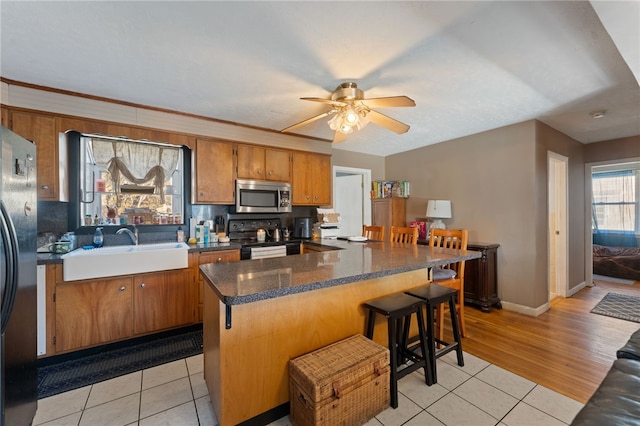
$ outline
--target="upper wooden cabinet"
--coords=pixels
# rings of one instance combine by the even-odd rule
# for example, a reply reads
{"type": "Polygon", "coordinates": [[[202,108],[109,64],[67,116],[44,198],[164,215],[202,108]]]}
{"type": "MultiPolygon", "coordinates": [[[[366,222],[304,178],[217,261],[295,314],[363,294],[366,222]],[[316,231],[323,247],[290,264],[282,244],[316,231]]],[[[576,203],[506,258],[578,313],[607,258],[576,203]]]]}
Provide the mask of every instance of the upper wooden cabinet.
{"type": "MultiPolygon", "coordinates": [[[[38,200],[55,201],[60,200],[61,193],[59,172],[60,166],[59,149],[59,138],[56,129],[56,122],[54,116],[43,115],[20,111],[9,111],[10,126],[13,131],[26,139],[33,141],[36,145],[37,173],[37,180],[38,200]]],[[[64,161],[66,164],[66,157],[64,161]]]]}
{"type": "Polygon", "coordinates": [[[235,144],[215,140],[203,139],[196,139],[195,164],[195,168],[193,172],[195,175],[194,203],[215,204],[235,204],[235,199],[234,195],[236,174],[235,171],[235,144]]]}
{"type": "Polygon", "coordinates": [[[7,108],[3,107],[0,108],[1,116],[1,124],[6,127],[9,128],[10,128],[9,121],[9,113],[7,108]]]}
{"type": "Polygon", "coordinates": [[[247,145],[238,145],[237,150],[237,177],[243,179],[252,179],[290,182],[291,177],[291,153],[287,151],[247,145]]]}
{"type": "Polygon", "coordinates": [[[331,204],[331,158],[329,155],[310,153],[294,152],[292,164],[292,201],[293,205],[309,205],[314,206],[327,205],[331,204]]]}

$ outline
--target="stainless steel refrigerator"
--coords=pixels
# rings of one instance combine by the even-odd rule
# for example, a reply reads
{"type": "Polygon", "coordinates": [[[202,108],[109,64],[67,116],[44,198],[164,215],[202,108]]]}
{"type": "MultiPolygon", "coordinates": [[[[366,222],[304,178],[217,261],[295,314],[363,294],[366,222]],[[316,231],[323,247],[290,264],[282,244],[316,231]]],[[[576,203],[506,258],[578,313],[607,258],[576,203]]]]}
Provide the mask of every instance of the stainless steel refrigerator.
{"type": "Polygon", "coordinates": [[[0,377],[1,381],[0,400],[2,416],[0,420],[0,426],[22,426],[31,424],[37,407],[37,336],[36,311],[37,259],[36,255],[37,233],[36,154],[35,145],[0,125],[1,149],[0,154],[2,177],[0,188],[0,274],[1,316],[0,377]]]}

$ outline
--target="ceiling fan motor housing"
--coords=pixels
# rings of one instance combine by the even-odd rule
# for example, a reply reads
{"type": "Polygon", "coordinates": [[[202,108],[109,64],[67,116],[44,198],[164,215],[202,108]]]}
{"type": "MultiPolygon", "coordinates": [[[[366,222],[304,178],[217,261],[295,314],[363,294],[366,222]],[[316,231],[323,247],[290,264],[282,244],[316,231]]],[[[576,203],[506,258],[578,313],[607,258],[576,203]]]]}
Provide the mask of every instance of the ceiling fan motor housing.
{"type": "Polygon", "coordinates": [[[358,88],[356,82],[344,82],[339,86],[335,89],[331,96],[331,100],[336,101],[347,101],[360,100],[364,99],[364,92],[358,88]]]}

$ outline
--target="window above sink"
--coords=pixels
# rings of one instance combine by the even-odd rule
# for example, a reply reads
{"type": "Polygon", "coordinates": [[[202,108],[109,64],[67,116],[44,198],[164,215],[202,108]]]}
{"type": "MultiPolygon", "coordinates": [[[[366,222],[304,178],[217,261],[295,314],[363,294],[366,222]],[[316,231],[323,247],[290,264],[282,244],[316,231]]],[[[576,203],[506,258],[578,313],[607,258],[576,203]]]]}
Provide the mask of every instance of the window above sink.
{"type": "Polygon", "coordinates": [[[185,156],[183,147],[160,143],[99,135],[82,134],[80,138],[78,175],[80,186],[79,217],[81,226],[137,224],[183,224],[185,212],[185,166],[185,156]]]}

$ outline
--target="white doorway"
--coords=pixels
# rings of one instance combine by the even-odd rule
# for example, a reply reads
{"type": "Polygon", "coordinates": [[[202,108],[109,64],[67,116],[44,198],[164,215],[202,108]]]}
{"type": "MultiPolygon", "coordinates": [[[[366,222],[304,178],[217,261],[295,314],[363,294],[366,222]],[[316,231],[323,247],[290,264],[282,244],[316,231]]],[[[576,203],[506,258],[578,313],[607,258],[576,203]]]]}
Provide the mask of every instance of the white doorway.
{"type": "Polygon", "coordinates": [[[369,224],[371,220],[370,190],[371,186],[371,170],[334,166],[333,169],[333,189],[334,211],[340,214],[341,218],[340,225],[340,232],[341,236],[354,236],[361,235],[363,224],[369,224]]]}
{"type": "Polygon", "coordinates": [[[549,301],[558,296],[567,298],[568,290],[568,176],[568,158],[549,151],[548,156],[548,273],[549,301]]]}

